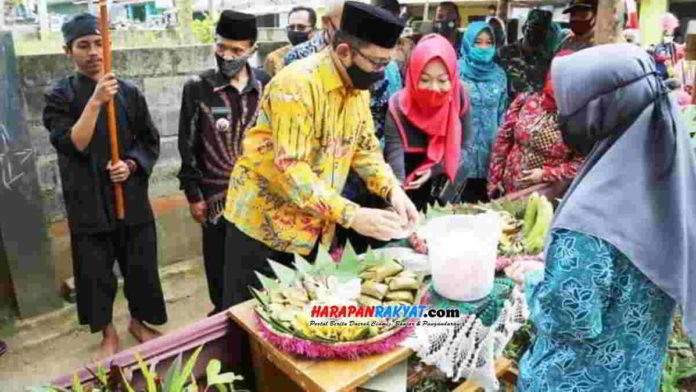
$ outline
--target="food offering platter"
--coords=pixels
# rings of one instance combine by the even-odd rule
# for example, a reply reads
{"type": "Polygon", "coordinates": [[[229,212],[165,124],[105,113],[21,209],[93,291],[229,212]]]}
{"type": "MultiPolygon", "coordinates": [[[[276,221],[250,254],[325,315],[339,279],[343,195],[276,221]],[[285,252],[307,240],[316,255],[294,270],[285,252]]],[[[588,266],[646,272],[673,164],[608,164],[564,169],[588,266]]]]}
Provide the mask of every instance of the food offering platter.
{"type": "Polygon", "coordinates": [[[339,263],[334,262],[326,251],[321,248],[313,265],[296,254],[294,268],[269,260],[270,266],[276,276],[275,279],[256,273],[264,289],[249,288],[258,303],[255,309],[262,336],[283,351],[308,357],[326,359],[333,358],[356,359],[362,356],[390,351],[411,334],[412,328],[408,321],[415,316],[413,305],[419,305],[424,291],[424,275],[409,270],[396,258],[379,251],[370,251],[359,257],[348,243],[339,263]],[[374,310],[378,307],[385,311],[378,317],[374,310]]]}

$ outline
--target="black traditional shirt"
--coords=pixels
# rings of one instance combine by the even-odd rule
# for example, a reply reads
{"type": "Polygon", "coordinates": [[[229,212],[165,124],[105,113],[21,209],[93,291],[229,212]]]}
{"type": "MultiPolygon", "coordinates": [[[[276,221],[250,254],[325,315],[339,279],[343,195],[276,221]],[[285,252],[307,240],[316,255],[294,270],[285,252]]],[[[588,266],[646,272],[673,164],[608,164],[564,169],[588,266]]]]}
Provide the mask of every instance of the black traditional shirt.
{"type": "MultiPolygon", "coordinates": [[[[89,234],[109,231],[116,228],[113,186],[106,168],[111,156],[105,106],[101,109],[92,139],[83,152],[78,150],[71,140],[71,130],[80,117],[96,86],[96,81],[82,74],[77,74],[60,80],[45,94],[46,106],[43,113],[43,123],[50,133],[50,141],[57,151],[63,192],[71,234],[89,234]]],[[[135,225],[150,222],[154,220],[148,197],[148,180],[160,153],[160,138],[149,112],[145,97],[133,84],[119,79],[119,92],[114,99],[118,127],[119,155],[122,160],[130,159],[137,163],[137,168],[123,184],[125,204],[125,225],[135,225]]]]}
{"type": "Polygon", "coordinates": [[[249,67],[249,80],[241,92],[231,85],[228,79],[215,69],[208,70],[188,81],[184,87],[179,126],[179,151],[183,162],[178,176],[182,189],[190,203],[206,201],[208,208],[208,218],[213,222],[222,215],[231,171],[242,152],[242,141],[247,129],[255,125],[259,112],[259,103],[264,87],[270,79],[267,73],[261,70],[249,67]]]}

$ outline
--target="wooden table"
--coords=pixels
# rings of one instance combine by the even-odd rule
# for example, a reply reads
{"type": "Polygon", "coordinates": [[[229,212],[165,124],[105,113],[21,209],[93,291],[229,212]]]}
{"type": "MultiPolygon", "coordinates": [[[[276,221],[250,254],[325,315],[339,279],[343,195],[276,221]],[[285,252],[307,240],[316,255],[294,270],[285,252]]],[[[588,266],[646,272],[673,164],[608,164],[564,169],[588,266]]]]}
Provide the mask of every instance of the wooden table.
{"type": "Polygon", "coordinates": [[[410,349],[401,347],[384,354],[368,356],[358,360],[312,360],[299,356],[291,355],[280,351],[260,336],[254,313],[255,300],[250,300],[235,306],[228,310],[228,315],[250,334],[250,340],[253,364],[256,374],[256,383],[258,392],[292,392],[297,391],[320,392],[352,392],[357,391],[359,386],[393,366],[405,360],[414,352],[410,349]]]}
{"type": "MultiPolygon", "coordinates": [[[[250,300],[235,306],[228,310],[228,315],[249,333],[253,364],[257,378],[256,383],[258,392],[293,392],[297,391],[320,392],[357,392],[359,387],[374,377],[406,359],[414,352],[410,349],[401,347],[384,354],[368,356],[358,360],[311,360],[304,357],[284,353],[261,337],[254,315],[255,300],[250,300]]],[[[500,377],[511,376],[515,378],[514,363],[506,358],[501,358],[496,361],[496,375],[500,377]]],[[[455,389],[456,392],[471,392],[478,391],[479,387],[468,380],[455,389]]]]}

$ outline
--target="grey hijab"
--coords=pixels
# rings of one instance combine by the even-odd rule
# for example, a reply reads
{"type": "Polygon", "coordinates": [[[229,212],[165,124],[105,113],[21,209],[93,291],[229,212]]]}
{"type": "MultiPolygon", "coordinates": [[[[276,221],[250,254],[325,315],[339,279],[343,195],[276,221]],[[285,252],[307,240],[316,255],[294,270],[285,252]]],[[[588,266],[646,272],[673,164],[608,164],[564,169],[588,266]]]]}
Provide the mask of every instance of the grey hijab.
{"type": "Polygon", "coordinates": [[[685,125],[681,122],[676,103],[668,96],[665,87],[656,75],[654,62],[646,52],[637,46],[628,44],[613,44],[591,48],[553,61],[551,73],[564,138],[569,135],[595,141],[586,161],[557,210],[552,227],[572,230],[601,238],[611,243],[624,254],[653,282],[683,307],[684,324],[693,342],[696,336],[696,158],[690,144],[685,125]]]}

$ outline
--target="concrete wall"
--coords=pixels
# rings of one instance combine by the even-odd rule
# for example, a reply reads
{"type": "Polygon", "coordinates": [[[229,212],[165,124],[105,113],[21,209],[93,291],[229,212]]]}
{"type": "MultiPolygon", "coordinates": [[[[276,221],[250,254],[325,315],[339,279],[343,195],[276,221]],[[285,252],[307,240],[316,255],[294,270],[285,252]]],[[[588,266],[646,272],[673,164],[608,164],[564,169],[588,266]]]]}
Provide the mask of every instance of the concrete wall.
{"type": "MultiPolygon", "coordinates": [[[[161,154],[151,179],[150,195],[157,218],[160,266],[200,255],[200,229],[189,217],[187,202],[179,190],[176,175],[180,166],[177,144],[178,119],[182,88],[186,80],[194,74],[214,65],[213,48],[208,45],[186,47],[124,50],[114,52],[113,69],[118,76],[134,82],[145,94],[153,119],[161,134],[161,154]]],[[[73,73],[72,66],[68,59],[61,54],[18,56],[18,64],[26,105],[26,111],[33,144],[43,202],[48,221],[56,270],[57,284],[72,275],[69,236],[55,151],[49,141],[49,135],[41,122],[41,116],[44,105],[43,92],[54,81],[73,73]]],[[[261,64],[267,53],[286,43],[260,43],[256,56],[252,61],[253,65],[261,64]]]]}

